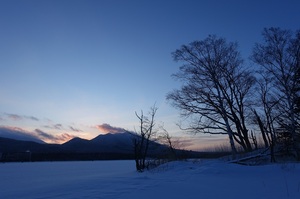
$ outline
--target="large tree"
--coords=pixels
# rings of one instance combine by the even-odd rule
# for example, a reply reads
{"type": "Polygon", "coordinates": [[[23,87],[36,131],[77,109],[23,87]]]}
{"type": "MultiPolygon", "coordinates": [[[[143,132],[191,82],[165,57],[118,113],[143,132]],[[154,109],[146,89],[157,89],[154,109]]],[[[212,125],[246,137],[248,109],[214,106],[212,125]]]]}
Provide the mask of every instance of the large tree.
{"type": "Polygon", "coordinates": [[[237,49],[237,43],[228,42],[223,38],[219,38],[213,35],[211,35],[201,41],[197,41],[193,42],[188,45],[184,45],[179,49],[172,53],[174,60],[183,63],[178,73],[174,74],[174,77],[182,81],[184,85],[179,89],[173,91],[167,95],[167,99],[172,101],[173,105],[182,111],[182,115],[192,119],[188,126],[183,128],[195,132],[214,134],[227,134],[233,154],[237,153],[235,143],[239,144],[247,151],[251,151],[252,149],[249,139],[247,126],[246,128],[247,100],[248,96],[254,83],[254,78],[250,72],[243,67],[243,62],[237,49]]]}
{"type": "Polygon", "coordinates": [[[290,138],[292,147],[297,156],[299,157],[299,112],[297,112],[297,105],[299,98],[299,78],[300,56],[300,30],[293,34],[292,31],[278,28],[265,28],[262,33],[263,37],[263,41],[255,45],[253,52],[252,59],[257,65],[261,67],[261,73],[268,77],[271,81],[272,93],[271,91],[272,97],[277,100],[276,106],[272,109],[277,111],[276,124],[274,120],[273,125],[277,125],[277,133],[283,133],[285,136],[290,138]]]}

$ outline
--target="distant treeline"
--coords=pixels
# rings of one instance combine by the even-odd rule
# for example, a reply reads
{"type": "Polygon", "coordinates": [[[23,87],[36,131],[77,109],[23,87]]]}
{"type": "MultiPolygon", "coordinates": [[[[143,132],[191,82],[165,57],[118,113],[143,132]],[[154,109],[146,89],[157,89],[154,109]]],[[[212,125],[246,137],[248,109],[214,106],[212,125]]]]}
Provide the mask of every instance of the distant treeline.
{"type": "Polygon", "coordinates": [[[133,155],[132,154],[110,153],[37,153],[23,152],[20,152],[16,153],[2,153],[0,157],[0,161],[3,162],[29,162],[50,161],[82,161],[101,160],[124,160],[133,159],[133,155]]]}
{"type": "MultiPolygon", "coordinates": [[[[16,152],[14,153],[0,153],[0,162],[29,162],[52,161],[85,161],[108,160],[134,160],[134,154],[122,153],[58,153],[60,152],[54,153],[42,153],[20,152],[16,152]]],[[[185,159],[202,158],[206,159],[211,158],[216,158],[224,156],[230,154],[227,152],[201,152],[185,151],[181,151],[177,159],[185,159]]],[[[162,156],[157,155],[150,158],[157,159],[163,159],[168,157],[162,156]]]]}

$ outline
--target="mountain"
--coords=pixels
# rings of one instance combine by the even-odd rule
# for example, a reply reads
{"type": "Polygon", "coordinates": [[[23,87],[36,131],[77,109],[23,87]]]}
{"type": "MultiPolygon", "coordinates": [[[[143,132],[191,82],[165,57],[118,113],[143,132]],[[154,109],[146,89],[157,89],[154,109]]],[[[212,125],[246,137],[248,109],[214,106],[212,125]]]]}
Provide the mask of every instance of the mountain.
{"type": "Polygon", "coordinates": [[[26,132],[22,129],[14,127],[6,127],[0,126],[0,137],[4,138],[15,139],[13,140],[30,141],[35,142],[43,144],[44,142],[36,137],[26,132]]]}
{"type": "MultiPolygon", "coordinates": [[[[62,144],[54,144],[40,143],[32,141],[25,141],[0,137],[0,161],[54,161],[79,160],[104,160],[127,159],[134,159],[133,140],[139,138],[139,136],[128,132],[123,133],[119,133],[100,135],[90,140],[83,139],[78,137],[62,144]]],[[[191,158],[213,158],[222,156],[227,154],[218,153],[200,152],[179,150],[175,150],[178,157],[191,158]]],[[[170,154],[169,148],[166,146],[150,140],[148,155],[153,157],[162,158],[170,154]]]]}
{"type": "Polygon", "coordinates": [[[27,141],[8,138],[0,137],[0,153],[22,152],[27,151],[38,153],[52,152],[52,153],[56,152],[69,153],[132,153],[132,143],[133,135],[125,131],[124,133],[100,135],[91,140],[88,140],[77,137],[72,139],[69,141],[62,144],[51,144],[43,143],[32,141],[27,141]]]}
{"type": "Polygon", "coordinates": [[[61,145],[62,149],[66,151],[80,153],[131,153],[133,152],[132,147],[132,141],[133,135],[127,132],[123,132],[125,133],[110,134],[100,135],[91,140],[87,140],[79,138],[75,138],[61,145]]]}
{"type": "Polygon", "coordinates": [[[59,145],[55,144],[44,144],[32,141],[14,140],[16,139],[4,138],[0,137],[0,153],[19,153],[29,151],[38,153],[39,152],[59,152],[60,150],[59,145]]]}
{"type": "Polygon", "coordinates": [[[127,132],[124,132],[124,133],[100,135],[91,140],[91,144],[92,143],[97,146],[100,146],[104,149],[102,150],[107,150],[110,148],[114,149],[117,152],[123,152],[125,151],[131,153],[133,152],[133,139],[135,135],[132,134],[127,132]]]}
{"type": "Polygon", "coordinates": [[[81,150],[89,148],[89,142],[91,141],[77,137],[74,138],[61,145],[61,148],[66,151],[75,152],[79,152],[81,150]]]}
{"type": "MultiPolygon", "coordinates": [[[[138,138],[137,135],[127,132],[122,133],[117,133],[113,134],[111,133],[97,136],[94,139],[88,140],[76,137],[62,144],[53,144],[39,143],[31,141],[26,141],[18,140],[7,138],[0,138],[0,161],[1,159],[1,154],[6,154],[6,157],[11,157],[11,154],[15,154],[18,153],[21,157],[23,152],[24,153],[28,152],[32,153],[32,158],[35,158],[37,160],[59,160],[92,159],[114,159],[133,158],[134,153],[133,148],[133,139],[138,138]]],[[[149,150],[149,155],[153,155],[161,153],[161,151],[166,149],[167,147],[152,141],[151,140],[149,150]]]]}

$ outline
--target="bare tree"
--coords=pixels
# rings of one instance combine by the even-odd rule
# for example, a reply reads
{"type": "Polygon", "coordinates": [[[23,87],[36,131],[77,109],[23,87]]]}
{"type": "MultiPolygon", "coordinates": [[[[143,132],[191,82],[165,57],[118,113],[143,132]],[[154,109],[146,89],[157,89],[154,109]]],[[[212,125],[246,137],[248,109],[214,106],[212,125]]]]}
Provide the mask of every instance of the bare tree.
{"type": "Polygon", "coordinates": [[[299,99],[299,77],[298,73],[300,65],[300,30],[297,31],[295,35],[289,30],[285,30],[278,28],[270,28],[268,29],[264,29],[262,34],[264,41],[256,45],[253,51],[252,60],[261,67],[265,74],[269,76],[272,81],[271,86],[275,89],[274,94],[278,103],[277,103],[275,108],[278,113],[279,117],[276,118],[276,122],[280,128],[276,127],[278,132],[284,132],[290,135],[292,145],[296,156],[300,157],[299,146],[299,124],[299,113],[297,113],[297,99],[299,99]]]}
{"type": "Polygon", "coordinates": [[[137,135],[133,138],[134,151],[136,166],[137,171],[138,171],[142,172],[146,167],[146,160],[148,153],[150,143],[155,133],[154,128],[155,124],[155,120],[154,120],[156,112],[158,108],[154,105],[150,110],[149,114],[148,115],[150,116],[145,116],[142,110],[140,114],[135,113],[136,115],[139,120],[140,126],[139,132],[137,132],[137,135]]]}
{"type": "Polygon", "coordinates": [[[183,85],[180,90],[175,90],[167,95],[167,99],[172,101],[174,106],[182,111],[182,116],[193,119],[188,127],[181,128],[195,132],[214,134],[227,134],[228,136],[233,155],[237,152],[235,142],[241,145],[247,152],[252,150],[245,119],[247,98],[254,83],[254,78],[250,72],[245,69],[242,65],[243,61],[240,57],[236,43],[228,42],[223,38],[219,38],[210,35],[206,40],[192,42],[188,45],[184,45],[172,54],[175,61],[184,63],[180,68],[180,72],[174,75],[175,78],[183,81],[183,85]]]}
{"type": "Polygon", "coordinates": [[[255,120],[257,125],[259,126],[262,136],[266,148],[270,147],[271,162],[275,162],[274,146],[275,148],[276,139],[275,122],[277,117],[279,117],[279,113],[274,110],[278,103],[278,99],[275,96],[275,90],[272,86],[270,77],[262,71],[260,70],[258,73],[257,89],[255,89],[259,92],[257,92],[258,98],[257,96],[258,103],[256,104],[256,108],[258,112],[254,109],[253,110],[255,120]]]}

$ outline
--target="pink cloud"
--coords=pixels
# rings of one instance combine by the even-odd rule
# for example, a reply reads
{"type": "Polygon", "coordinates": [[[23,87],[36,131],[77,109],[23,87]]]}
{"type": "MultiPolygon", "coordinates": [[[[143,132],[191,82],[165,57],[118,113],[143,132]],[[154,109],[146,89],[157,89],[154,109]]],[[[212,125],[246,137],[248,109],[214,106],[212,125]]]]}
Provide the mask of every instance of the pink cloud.
{"type": "Polygon", "coordinates": [[[33,133],[17,127],[1,126],[0,127],[0,137],[2,137],[19,140],[28,141],[32,141],[40,143],[42,142],[44,142],[40,139],[33,133]]]}
{"type": "Polygon", "coordinates": [[[102,123],[104,124],[98,125],[96,127],[100,132],[105,134],[110,133],[121,133],[127,130],[124,129],[119,127],[114,127],[106,123],[102,123]]]}
{"type": "Polygon", "coordinates": [[[27,141],[32,141],[40,143],[45,143],[43,142],[51,143],[55,143],[60,144],[70,140],[71,139],[75,137],[74,135],[66,133],[60,134],[58,135],[45,132],[39,129],[35,129],[34,131],[28,131],[21,128],[15,127],[4,126],[0,126],[0,137],[8,138],[13,139],[27,141]]]}
{"type": "Polygon", "coordinates": [[[72,139],[77,136],[75,136],[67,133],[65,133],[58,135],[53,135],[45,132],[39,129],[35,129],[35,131],[36,137],[37,137],[42,140],[48,143],[63,143],[70,140],[71,139],[72,139]]]}

